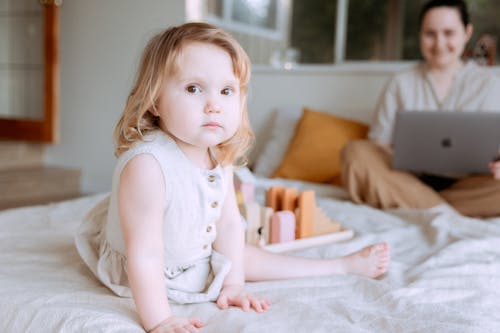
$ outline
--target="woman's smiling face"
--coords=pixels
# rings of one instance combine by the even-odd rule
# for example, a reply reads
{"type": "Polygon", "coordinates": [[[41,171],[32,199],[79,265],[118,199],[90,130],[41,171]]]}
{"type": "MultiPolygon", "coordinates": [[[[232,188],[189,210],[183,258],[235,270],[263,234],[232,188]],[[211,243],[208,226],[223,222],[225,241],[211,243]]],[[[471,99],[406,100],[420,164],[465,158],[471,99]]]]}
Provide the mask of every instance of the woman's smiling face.
{"type": "Polygon", "coordinates": [[[428,11],[425,15],[422,20],[420,31],[420,48],[422,55],[431,68],[445,69],[450,66],[452,66],[459,62],[463,53],[465,46],[472,34],[472,25],[464,26],[457,9],[450,7],[435,7],[428,11]]]}

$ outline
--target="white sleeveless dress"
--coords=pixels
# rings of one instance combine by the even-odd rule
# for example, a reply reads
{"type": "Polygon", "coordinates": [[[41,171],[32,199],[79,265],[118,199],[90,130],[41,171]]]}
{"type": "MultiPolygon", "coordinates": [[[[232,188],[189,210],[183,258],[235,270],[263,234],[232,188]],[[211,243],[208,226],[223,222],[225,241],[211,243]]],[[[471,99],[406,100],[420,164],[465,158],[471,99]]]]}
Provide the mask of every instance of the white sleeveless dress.
{"type": "Polygon", "coordinates": [[[77,232],[75,240],[79,254],[99,280],[119,296],[132,297],[127,278],[125,246],[118,213],[118,187],[120,175],[125,165],[137,154],[150,154],[156,159],[160,166],[163,174],[166,185],[165,208],[163,233],[164,247],[164,273],[166,290],[169,300],[182,304],[212,301],[216,299],[221,289],[224,280],[230,270],[231,263],[225,256],[212,250],[212,244],[216,237],[216,222],[220,217],[226,195],[229,179],[232,175],[230,168],[223,168],[219,165],[211,170],[200,169],[190,161],[171,138],[163,132],[158,130],[147,135],[144,141],[139,142],[119,157],[114,171],[111,195],[98,204],[94,209],[90,211],[77,232]]]}

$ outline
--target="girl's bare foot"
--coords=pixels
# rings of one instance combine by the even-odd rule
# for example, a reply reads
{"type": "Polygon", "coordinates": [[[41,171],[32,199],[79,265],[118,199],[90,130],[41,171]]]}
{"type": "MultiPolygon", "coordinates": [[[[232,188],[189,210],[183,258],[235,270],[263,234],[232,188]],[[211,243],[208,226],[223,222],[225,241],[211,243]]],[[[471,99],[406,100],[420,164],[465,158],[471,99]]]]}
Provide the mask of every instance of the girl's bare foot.
{"type": "Polygon", "coordinates": [[[369,246],[368,246],[359,251],[341,258],[345,273],[365,276],[375,278],[383,274],[387,271],[387,268],[390,261],[390,251],[388,243],[379,243],[369,246]]]}

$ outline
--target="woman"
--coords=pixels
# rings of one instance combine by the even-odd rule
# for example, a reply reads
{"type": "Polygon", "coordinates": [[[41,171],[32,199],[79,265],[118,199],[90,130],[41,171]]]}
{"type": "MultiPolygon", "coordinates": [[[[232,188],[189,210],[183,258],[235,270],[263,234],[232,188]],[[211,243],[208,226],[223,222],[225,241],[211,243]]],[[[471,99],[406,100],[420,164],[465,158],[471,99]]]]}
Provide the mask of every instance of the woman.
{"type": "Polygon", "coordinates": [[[345,147],[341,157],[343,183],[354,202],[368,204],[382,209],[399,207],[428,208],[448,203],[464,215],[483,217],[500,215],[500,162],[493,162],[489,165],[492,175],[468,177],[461,179],[454,179],[435,177],[419,177],[409,173],[392,170],[391,166],[392,154],[390,145],[396,112],[400,110],[469,111],[500,111],[500,79],[471,62],[464,63],[461,58],[466,44],[472,35],[473,28],[470,22],[466,4],[461,0],[430,0],[422,9],[419,18],[419,33],[421,53],[425,61],[404,72],[395,75],[386,87],[379,100],[369,134],[369,141],[355,141],[345,147]]]}

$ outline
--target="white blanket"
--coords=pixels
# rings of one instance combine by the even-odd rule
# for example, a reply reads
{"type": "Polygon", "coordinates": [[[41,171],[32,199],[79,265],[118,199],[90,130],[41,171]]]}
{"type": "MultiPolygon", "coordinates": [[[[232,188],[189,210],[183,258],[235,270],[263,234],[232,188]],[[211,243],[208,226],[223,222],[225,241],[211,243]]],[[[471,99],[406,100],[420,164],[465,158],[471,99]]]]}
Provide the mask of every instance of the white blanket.
{"type": "MultiPolygon", "coordinates": [[[[173,311],[179,315],[196,316],[206,323],[203,332],[465,332],[500,332],[500,219],[482,220],[466,218],[445,210],[441,213],[422,210],[401,210],[386,212],[329,198],[329,191],[323,187],[317,191],[325,196],[318,199],[319,205],[334,219],[355,230],[355,238],[349,241],[306,250],[296,254],[311,257],[333,257],[346,254],[378,241],[387,241],[391,244],[392,260],[388,274],[377,280],[356,276],[338,276],[255,283],[248,283],[248,291],[269,297],[273,304],[268,312],[260,314],[252,312],[246,313],[234,307],[221,312],[213,303],[181,306],[173,305],[173,311]]],[[[0,213],[0,332],[143,332],[132,300],[117,297],[99,283],[80,259],[73,244],[74,231],[83,216],[103,195],[97,195],[58,204],[9,210],[0,213]]],[[[330,194],[339,195],[337,189],[330,194]]]]}

